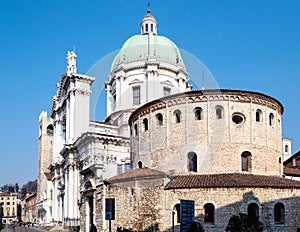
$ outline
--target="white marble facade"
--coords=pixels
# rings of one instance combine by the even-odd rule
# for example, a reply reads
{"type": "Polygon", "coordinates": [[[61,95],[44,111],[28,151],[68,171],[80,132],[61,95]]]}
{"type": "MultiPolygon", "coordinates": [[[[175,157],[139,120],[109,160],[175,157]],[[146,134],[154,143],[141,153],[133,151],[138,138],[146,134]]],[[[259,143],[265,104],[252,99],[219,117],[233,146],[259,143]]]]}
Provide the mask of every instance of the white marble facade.
{"type": "MultiPolygon", "coordinates": [[[[67,65],[66,74],[62,75],[60,81],[57,85],[57,93],[53,98],[50,116],[53,120],[53,157],[49,167],[53,184],[47,189],[51,194],[51,217],[47,216],[48,223],[59,224],[67,226],[80,226],[79,207],[86,202],[89,195],[96,199],[95,192],[96,186],[101,185],[103,180],[131,169],[130,150],[130,132],[128,124],[128,120],[133,110],[146,103],[164,96],[188,91],[192,88],[188,83],[187,73],[178,48],[170,39],[157,35],[157,22],[148,10],[141,23],[141,34],[130,37],[115,58],[112,64],[111,72],[105,85],[107,96],[107,117],[105,122],[90,121],[90,104],[91,86],[96,78],[77,73],[76,61],[77,57],[73,51],[67,53],[67,65]]],[[[88,212],[85,219],[90,226],[95,223],[88,212]]]]}

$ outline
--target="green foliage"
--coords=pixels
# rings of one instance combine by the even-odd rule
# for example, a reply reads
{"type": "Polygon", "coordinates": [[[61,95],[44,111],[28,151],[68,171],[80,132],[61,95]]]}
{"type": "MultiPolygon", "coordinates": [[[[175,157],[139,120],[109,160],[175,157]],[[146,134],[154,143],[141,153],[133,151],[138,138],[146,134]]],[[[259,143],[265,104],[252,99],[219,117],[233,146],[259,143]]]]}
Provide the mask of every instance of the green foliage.
{"type": "Polygon", "coordinates": [[[0,232],[3,228],[4,230],[4,224],[3,226],[2,222],[0,222],[0,232]]]}
{"type": "Polygon", "coordinates": [[[203,232],[205,231],[202,226],[199,222],[192,222],[190,227],[188,231],[189,232],[203,232]]]}
{"type": "Polygon", "coordinates": [[[18,183],[15,183],[15,192],[19,193],[17,192],[19,192],[19,187],[18,183]]]}
{"type": "Polygon", "coordinates": [[[258,220],[259,219],[254,220],[249,219],[249,217],[245,214],[240,214],[239,216],[235,215],[233,215],[230,219],[228,224],[225,230],[227,232],[262,232],[263,230],[263,223],[258,220]]]}

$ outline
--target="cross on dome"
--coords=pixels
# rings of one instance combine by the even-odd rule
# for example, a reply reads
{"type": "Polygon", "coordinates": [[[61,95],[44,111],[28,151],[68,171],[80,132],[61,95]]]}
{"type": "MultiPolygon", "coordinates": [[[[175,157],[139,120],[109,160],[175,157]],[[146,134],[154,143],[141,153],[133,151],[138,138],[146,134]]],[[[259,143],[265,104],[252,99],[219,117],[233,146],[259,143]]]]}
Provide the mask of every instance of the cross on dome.
{"type": "Polygon", "coordinates": [[[141,34],[147,34],[152,33],[156,35],[157,33],[157,22],[155,18],[151,15],[150,4],[148,1],[148,6],[147,13],[143,18],[140,25],[141,27],[141,34]]]}

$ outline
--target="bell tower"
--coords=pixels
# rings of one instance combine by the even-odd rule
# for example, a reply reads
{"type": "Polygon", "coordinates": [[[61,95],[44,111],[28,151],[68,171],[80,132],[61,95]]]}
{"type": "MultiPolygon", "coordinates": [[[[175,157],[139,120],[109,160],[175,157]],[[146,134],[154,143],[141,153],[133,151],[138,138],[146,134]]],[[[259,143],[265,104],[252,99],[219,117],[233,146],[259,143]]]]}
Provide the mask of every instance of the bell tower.
{"type": "Polygon", "coordinates": [[[150,4],[149,2],[148,5],[147,15],[145,15],[141,22],[140,27],[141,25],[141,33],[142,35],[152,33],[155,35],[157,35],[157,22],[155,18],[151,15],[150,4]]]}

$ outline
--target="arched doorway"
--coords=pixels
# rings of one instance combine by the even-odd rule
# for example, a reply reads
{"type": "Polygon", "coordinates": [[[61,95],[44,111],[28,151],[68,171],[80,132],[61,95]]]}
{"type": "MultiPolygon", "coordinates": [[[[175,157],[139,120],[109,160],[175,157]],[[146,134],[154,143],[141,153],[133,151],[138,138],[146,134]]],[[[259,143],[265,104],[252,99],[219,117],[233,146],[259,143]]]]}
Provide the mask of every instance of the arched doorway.
{"type": "Polygon", "coordinates": [[[91,229],[92,225],[95,225],[95,205],[94,190],[91,181],[87,181],[84,186],[85,188],[85,190],[82,194],[82,198],[84,199],[85,203],[85,231],[89,232],[91,229]]]}

